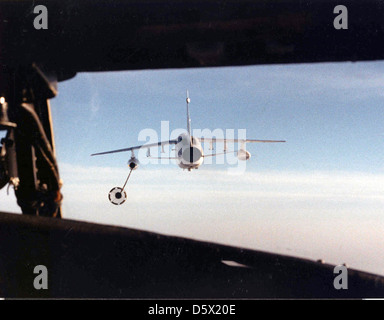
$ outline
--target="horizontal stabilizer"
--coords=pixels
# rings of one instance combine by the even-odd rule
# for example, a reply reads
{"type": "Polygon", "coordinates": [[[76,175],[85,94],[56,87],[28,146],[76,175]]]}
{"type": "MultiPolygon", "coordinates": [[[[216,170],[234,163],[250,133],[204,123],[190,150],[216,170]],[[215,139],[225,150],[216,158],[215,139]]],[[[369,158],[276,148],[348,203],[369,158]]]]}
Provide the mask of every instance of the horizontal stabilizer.
{"type": "Polygon", "coordinates": [[[230,153],[236,153],[239,151],[235,150],[237,151],[231,151],[227,152],[219,153],[204,155],[202,156],[205,157],[212,157],[220,155],[222,155],[230,153]]]}
{"type": "Polygon", "coordinates": [[[147,158],[152,159],[166,159],[170,160],[175,159],[179,159],[176,157],[157,157],[147,156],[147,158]]]}

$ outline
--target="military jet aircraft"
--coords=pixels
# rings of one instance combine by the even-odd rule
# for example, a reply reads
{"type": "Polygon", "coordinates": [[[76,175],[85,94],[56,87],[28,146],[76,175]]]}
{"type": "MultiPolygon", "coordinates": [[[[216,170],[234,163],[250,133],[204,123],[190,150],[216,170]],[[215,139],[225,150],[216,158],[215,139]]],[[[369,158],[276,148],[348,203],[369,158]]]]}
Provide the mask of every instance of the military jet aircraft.
{"type": "Polygon", "coordinates": [[[187,132],[180,134],[177,139],[147,144],[115,150],[101,152],[92,154],[91,156],[102,155],[121,152],[127,152],[131,151],[131,156],[128,162],[128,164],[130,171],[123,187],[116,187],[110,190],[109,195],[109,200],[114,204],[119,205],[124,203],[126,199],[126,194],[124,189],[129,178],[133,170],[137,169],[139,165],[139,161],[135,156],[134,151],[140,149],[147,149],[147,157],[151,157],[150,152],[150,148],[156,147],[160,147],[164,148],[165,145],[175,145],[175,156],[166,158],[162,157],[157,159],[175,159],[179,167],[185,170],[191,171],[193,169],[198,169],[203,163],[205,157],[211,157],[228,153],[227,144],[230,143],[236,143],[240,144],[239,150],[235,151],[239,160],[244,161],[251,159],[251,153],[245,149],[246,143],[274,143],[287,142],[284,140],[267,140],[245,139],[224,139],[204,137],[198,137],[192,136],[191,125],[191,120],[189,110],[190,101],[188,90],[187,91],[186,103],[187,109],[187,132]],[[209,143],[211,151],[213,148],[213,144],[218,142],[224,144],[224,149],[222,153],[204,154],[202,143],[209,143]]]}

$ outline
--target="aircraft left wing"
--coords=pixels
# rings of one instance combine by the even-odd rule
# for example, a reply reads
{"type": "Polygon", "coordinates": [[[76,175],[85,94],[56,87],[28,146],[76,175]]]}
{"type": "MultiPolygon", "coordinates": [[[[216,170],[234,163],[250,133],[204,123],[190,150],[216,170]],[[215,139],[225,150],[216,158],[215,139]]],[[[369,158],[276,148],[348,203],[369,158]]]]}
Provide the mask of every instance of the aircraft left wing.
{"type": "Polygon", "coordinates": [[[156,143],[148,144],[126,148],[109,151],[102,152],[98,153],[91,154],[91,156],[107,154],[114,153],[131,151],[143,148],[149,149],[148,148],[161,146],[173,144],[177,144],[179,142],[176,140],[167,140],[169,141],[164,141],[156,143]]]}

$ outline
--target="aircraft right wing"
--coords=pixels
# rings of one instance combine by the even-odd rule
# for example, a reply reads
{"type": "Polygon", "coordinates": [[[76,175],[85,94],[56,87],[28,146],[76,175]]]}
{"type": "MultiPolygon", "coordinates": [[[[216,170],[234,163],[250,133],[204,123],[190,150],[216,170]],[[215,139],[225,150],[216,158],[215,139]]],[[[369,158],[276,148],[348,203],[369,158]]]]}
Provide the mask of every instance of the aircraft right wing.
{"type": "Polygon", "coordinates": [[[214,138],[207,138],[201,137],[203,138],[199,138],[200,141],[204,143],[204,142],[209,143],[223,142],[236,143],[274,143],[287,142],[284,140],[267,140],[247,139],[224,139],[218,138],[220,139],[214,138]]]}
{"type": "Polygon", "coordinates": [[[209,143],[210,145],[209,149],[213,151],[213,144],[219,142],[224,142],[224,153],[216,153],[212,154],[204,155],[204,157],[211,157],[223,154],[232,153],[232,152],[236,153],[247,161],[250,157],[250,153],[245,150],[245,144],[248,143],[276,143],[287,142],[284,140],[271,140],[249,139],[233,139],[211,138],[206,138],[203,137],[198,139],[203,143],[209,143]],[[239,151],[235,150],[236,151],[227,151],[227,143],[241,143],[239,151]]]}
{"type": "Polygon", "coordinates": [[[218,154],[218,153],[206,155],[203,156],[206,157],[211,157],[223,154],[225,154],[233,152],[237,152],[239,151],[235,151],[227,152],[227,143],[241,143],[240,148],[241,150],[245,150],[245,144],[248,143],[276,143],[287,142],[284,140],[269,140],[249,139],[232,139],[212,138],[205,138],[203,137],[198,139],[203,143],[209,143],[210,145],[210,150],[213,150],[213,144],[219,142],[224,142],[224,153],[218,154]]]}
{"type": "Polygon", "coordinates": [[[176,140],[170,140],[168,141],[164,141],[156,143],[148,144],[126,148],[109,151],[102,152],[98,153],[91,154],[91,156],[109,154],[114,153],[131,151],[143,148],[149,149],[148,148],[161,146],[173,144],[177,144],[179,142],[176,140]]]}

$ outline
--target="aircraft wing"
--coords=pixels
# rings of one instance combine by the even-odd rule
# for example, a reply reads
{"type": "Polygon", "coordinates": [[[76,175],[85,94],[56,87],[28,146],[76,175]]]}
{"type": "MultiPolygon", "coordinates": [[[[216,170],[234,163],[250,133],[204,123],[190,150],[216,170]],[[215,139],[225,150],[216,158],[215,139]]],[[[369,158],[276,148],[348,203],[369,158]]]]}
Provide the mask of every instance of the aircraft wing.
{"type": "MultiPolygon", "coordinates": [[[[203,143],[210,143],[212,148],[213,143],[220,142],[224,142],[225,144],[230,143],[241,143],[241,149],[243,149],[245,143],[274,143],[287,142],[284,140],[268,140],[248,139],[220,139],[214,138],[200,138],[199,140],[203,143]]],[[[211,157],[225,154],[230,153],[235,153],[239,151],[229,151],[231,152],[226,151],[226,146],[223,153],[216,153],[212,154],[204,155],[204,157],[211,157]]]]}
{"type": "Polygon", "coordinates": [[[199,138],[200,141],[204,143],[204,142],[209,143],[223,142],[236,143],[274,143],[287,142],[284,140],[267,140],[247,139],[227,139],[207,138],[199,138]]]}
{"type": "Polygon", "coordinates": [[[98,153],[91,154],[91,156],[107,154],[114,153],[132,151],[138,149],[145,148],[149,149],[148,148],[161,146],[173,144],[177,144],[179,142],[176,140],[170,140],[168,141],[164,141],[156,143],[148,144],[126,148],[109,151],[102,152],[98,153]]]}

